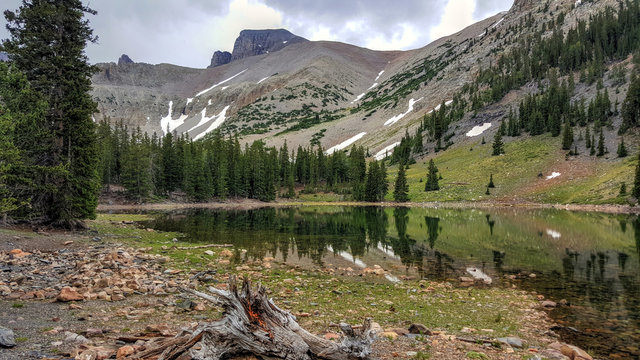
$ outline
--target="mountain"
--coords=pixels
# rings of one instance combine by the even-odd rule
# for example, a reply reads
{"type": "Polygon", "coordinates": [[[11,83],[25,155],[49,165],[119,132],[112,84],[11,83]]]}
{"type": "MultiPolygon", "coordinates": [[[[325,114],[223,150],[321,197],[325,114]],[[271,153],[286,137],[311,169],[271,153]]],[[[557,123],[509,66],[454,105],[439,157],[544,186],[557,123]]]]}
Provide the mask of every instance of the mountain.
{"type": "Polygon", "coordinates": [[[214,52],[211,62],[210,68],[227,64],[231,62],[253,56],[272,53],[280,50],[287,46],[297,43],[309,41],[301,37],[297,36],[286,30],[282,29],[275,29],[273,30],[245,30],[241,31],[239,36],[236,40],[234,44],[233,52],[219,51],[214,52]]]}
{"type": "MultiPolygon", "coordinates": [[[[93,77],[94,93],[102,116],[107,116],[113,121],[123,121],[133,127],[138,126],[148,132],[164,133],[168,129],[198,139],[216,129],[228,134],[238,133],[245,141],[260,139],[276,146],[286,140],[291,148],[315,143],[329,149],[337,145],[354,143],[367,147],[372,155],[388,150],[392,152],[408,130],[411,134],[421,123],[424,116],[444,106],[456,106],[453,100],[478,77],[481,72],[497,62],[501,56],[517,46],[535,29],[549,28],[559,13],[563,14],[562,30],[567,31],[581,19],[586,19],[608,6],[617,6],[614,0],[591,2],[557,1],[553,5],[529,0],[517,0],[511,9],[474,24],[455,34],[435,41],[422,48],[409,51],[375,51],[343,43],[322,41],[307,41],[284,30],[244,30],[236,40],[230,62],[207,69],[194,69],[165,64],[151,65],[142,63],[116,64],[99,64],[101,71],[93,77]]],[[[521,89],[509,92],[502,100],[481,109],[466,111],[445,140],[456,143],[473,140],[464,135],[475,127],[486,123],[495,125],[527,94],[536,90],[536,84],[532,83],[521,89]]],[[[594,88],[583,88],[587,100],[595,94],[594,88]]],[[[471,95],[464,95],[468,104],[471,95]]]]}

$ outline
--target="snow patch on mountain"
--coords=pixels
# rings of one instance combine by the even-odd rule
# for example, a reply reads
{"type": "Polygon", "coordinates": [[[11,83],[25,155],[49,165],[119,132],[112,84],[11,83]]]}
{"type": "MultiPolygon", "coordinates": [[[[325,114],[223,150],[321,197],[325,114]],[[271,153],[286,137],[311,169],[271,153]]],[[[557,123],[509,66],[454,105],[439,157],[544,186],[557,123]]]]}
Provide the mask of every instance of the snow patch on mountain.
{"type": "Polygon", "coordinates": [[[416,100],[413,97],[409,102],[408,110],[404,113],[399,114],[391,118],[384,123],[384,126],[389,126],[394,124],[398,121],[405,117],[407,115],[414,110],[414,104],[422,100],[423,98],[416,100]]]}
{"type": "Polygon", "coordinates": [[[359,95],[350,103],[352,104],[359,101],[365,94],[366,93],[363,93],[359,95]]]}
{"type": "Polygon", "coordinates": [[[484,124],[477,126],[474,127],[468,132],[466,134],[467,137],[473,137],[481,135],[483,133],[491,127],[493,125],[490,123],[484,123],[484,124]]]}
{"type": "Polygon", "coordinates": [[[269,78],[270,77],[267,77],[263,78],[256,83],[259,84],[263,82],[269,78]]]}
{"type": "Polygon", "coordinates": [[[394,148],[401,144],[399,143],[401,142],[396,142],[384,148],[377,153],[375,154],[374,158],[377,160],[381,160],[390,155],[393,153],[394,148]]]}
{"type": "Polygon", "coordinates": [[[550,180],[558,177],[561,176],[561,173],[557,172],[551,172],[553,173],[545,178],[548,180],[550,180]]]}
{"type": "MultiPolygon", "coordinates": [[[[230,107],[230,105],[227,105],[219,114],[214,116],[215,119],[206,130],[199,134],[194,138],[194,141],[198,140],[205,136],[207,134],[219,127],[226,119],[226,114],[228,110],[230,107]]],[[[203,111],[203,117],[205,116],[204,109],[203,111]]]]}
{"type": "Polygon", "coordinates": [[[328,149],[325,153],[329,155],[334,153],[334,152],[342,150],[346,148],[354,143],[359,140],[367,134],[366,132],[362,132],[345,141],[328,149]]]}
{"type": "Polygon", "coordinates": [[[195,97],[198,97],[210,91],[219,86],[228,82],[247,71],[249,69],[246,69],[242,71],[216,84],[215,84],[209,88],[202,91],[196,94],[195,97]]]}
{"type": "Polygon", "coordinates": [[[182,114],[178,119],[172,119],[172,115],[173,101],[169,101],[169,106],[168,115],[160,119],[160,124],[163,132],[166,134],[173,131],[184,123],[188,116],[186,114],[182,114]]]}

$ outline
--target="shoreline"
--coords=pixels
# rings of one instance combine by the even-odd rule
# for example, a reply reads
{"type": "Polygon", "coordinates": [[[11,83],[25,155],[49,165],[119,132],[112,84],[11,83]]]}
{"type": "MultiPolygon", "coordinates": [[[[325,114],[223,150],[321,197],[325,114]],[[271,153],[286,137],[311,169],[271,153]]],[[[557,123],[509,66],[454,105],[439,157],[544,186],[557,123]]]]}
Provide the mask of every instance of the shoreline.
{"type": "Polygon", "coordinates": [[[640,206],[635,206],[611,204],[604,205],[588,204],[551,204],[513,201],[509,202],[481,202],[463,201],[441,202],[408,202],[404,203],[388,202],[373,203],[350,201],[327,202],[323,201],[314,202],[308,201],[286,201],[264,202],[246,199],[240,200],[229,200],[222,202],[190,203],[168,202],[133,204],[98,204],[97,212],[128,211],[169,211],[185,209],[215,209],[238,210],[247,210],[271,207],[275,208],[284,207],[319,206],[357,206],[427,208],[464,209],[547,209],[562,210],[578,212],[594,212],[612,214],[628,214],[633,215],[640,214],[640,206]]]}

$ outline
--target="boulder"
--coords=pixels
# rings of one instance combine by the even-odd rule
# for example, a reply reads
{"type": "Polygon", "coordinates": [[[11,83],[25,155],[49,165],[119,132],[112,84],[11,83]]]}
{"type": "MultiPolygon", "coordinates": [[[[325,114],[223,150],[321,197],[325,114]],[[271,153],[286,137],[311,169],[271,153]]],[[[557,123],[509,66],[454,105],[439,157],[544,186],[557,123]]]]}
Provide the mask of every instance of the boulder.
{"type": "Polygon", "coordinates": [[[549,308],[553,308],[557,306],[557,303],[553,301],[547,300],[546,300],[541,303],[542,307],[549,308]]]}
{"type": "Polygon", "coordinates": [[[76,301],[80,301],[84,300],[84,298],[76,289],[69,287],[63,287],[57,297],[57,301],[62,302],[76,301]]]}
{"type": "Polygon", "coordinates": [[[132,355],[135,351],[135,350],[132,346],[128,345],[120,347],[117,351],[116,355],[116,359],[118,360],[121,360],[125,358],[130,355],[132,355]]]}
{"type": "Polygon", "coordinates": [[[410,334],[421,334],[430,335],[431,333],[429,329],[424,325],[415,323],[410,326],[408,330],[410,334]]]}
{"type": "Polygon", "coordinates": [[[564,343],[554,343],[548,346],[550,347],[548,348],[559,351],[565,356],[572,360],[592,360],[591,356],[583,350],[575,346],[564,343]]]}
{"type": "Polygon", "coordinates": [[[13,331],[11,329],[5,328],[0,326],[0,347],[9,348],[13,347],[16,345],[13,331]]]}

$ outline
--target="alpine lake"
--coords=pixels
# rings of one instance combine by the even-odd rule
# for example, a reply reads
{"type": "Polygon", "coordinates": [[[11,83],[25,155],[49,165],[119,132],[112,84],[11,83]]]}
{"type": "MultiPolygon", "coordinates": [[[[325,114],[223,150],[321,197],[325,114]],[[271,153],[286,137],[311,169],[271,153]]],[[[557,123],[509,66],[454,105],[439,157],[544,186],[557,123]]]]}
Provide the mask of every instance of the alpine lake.
{"type": "Polygon", "coordinates": [[[396,282],[405,279],[424,279],[450,282],[458,287],[461,277],[490,277],[491,286],[512,286],[539,294],[560,304],[550,310],[550,316],[559,325],[552,329],[566,341],[604,357],[615,354],[622,358],[640,358],[640,218],[632,215],[506,208],[486,209],[461,209],[386,207],[306,206],[234,210],[202,209],[155,213],[154,219],[143,224],[160,231],[180,232],[186,236],[185,240],[197,244],[232,244],[236,254],[231,261],[237,263],[269,256],[279,261],[305,267],[320,267],[326,264],[339,264],[357,269],[379,265],[387,271],[385,281],[396,282]]]}

